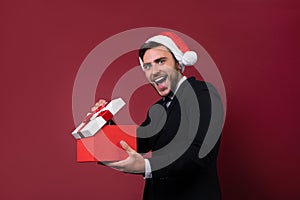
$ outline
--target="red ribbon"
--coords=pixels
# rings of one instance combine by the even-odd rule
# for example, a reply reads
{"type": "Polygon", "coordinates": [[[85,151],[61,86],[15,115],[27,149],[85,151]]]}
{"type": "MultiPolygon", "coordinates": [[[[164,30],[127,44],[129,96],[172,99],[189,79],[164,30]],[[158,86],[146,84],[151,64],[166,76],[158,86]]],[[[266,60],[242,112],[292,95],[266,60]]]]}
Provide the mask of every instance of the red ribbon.
{"type": "Polygon", "coordinates": [[[106,111],[101,111],[97,116],[97,117],[100,116],[106,121],[109,121],[113,116],[113,114],[108,110],[104,110],[106,111]]]}
{"type": "MultiPolygon", "coordinates": [[[[100,106],[94,111],[86,116],[83,121],[84,125],[78,130],[79,135],[80,133],[80,131],[90,122],[90,118],[96,113],[103,109],[108,103],[107,101],[106,103],[100,106]]],[[[101,111],[96,117],[97,117],[101,116],[106,122],[110,120],[113,116],[113,114],[108,110],[103,110],[105,111],[101,111]]]]}
{"type": "Polygon", "coordinates": [[[86,123],[91,120],[89,119],[96,113],[103,109],[108,103],[107,101],[106,103],[98,107],[96,110],[89,114],[84,118],[83,123],[86,123]]]}

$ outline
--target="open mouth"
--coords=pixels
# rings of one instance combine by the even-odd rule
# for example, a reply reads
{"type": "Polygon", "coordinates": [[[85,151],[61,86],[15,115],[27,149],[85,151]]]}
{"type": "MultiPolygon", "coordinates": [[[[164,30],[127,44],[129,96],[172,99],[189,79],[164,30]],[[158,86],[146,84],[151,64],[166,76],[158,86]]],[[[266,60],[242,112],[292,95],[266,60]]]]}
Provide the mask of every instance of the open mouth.
{"type": "Polygon", "coordinates": [[[154,84],[155,82],[158,87],[161,83],[162,83],[166,81],[167,77],[167,74],[166,76],[162,76],[157,78],[153,80],[154,84]]]}

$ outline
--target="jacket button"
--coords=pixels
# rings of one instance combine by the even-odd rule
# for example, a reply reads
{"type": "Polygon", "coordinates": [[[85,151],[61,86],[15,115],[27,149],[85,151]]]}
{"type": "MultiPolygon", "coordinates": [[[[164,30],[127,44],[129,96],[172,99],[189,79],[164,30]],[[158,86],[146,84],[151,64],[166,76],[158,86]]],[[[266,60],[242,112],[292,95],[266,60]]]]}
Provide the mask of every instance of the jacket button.
{"type": "Polygon", "coordinates": [[[160,180],[163,181],[167,180],[169,178],[167,177],[160,177],[160,180]]]}

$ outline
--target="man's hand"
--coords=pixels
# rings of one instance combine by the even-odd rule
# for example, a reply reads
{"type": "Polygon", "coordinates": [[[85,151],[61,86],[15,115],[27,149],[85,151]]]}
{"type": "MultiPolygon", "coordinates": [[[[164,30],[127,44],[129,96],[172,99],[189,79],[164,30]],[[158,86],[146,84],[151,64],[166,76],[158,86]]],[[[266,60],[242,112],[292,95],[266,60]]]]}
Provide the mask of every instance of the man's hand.
{"type": "MultiPolygon", "coordinates": [[[[101,162],[101,163],[113,168],[114,168],[120,171],[132,173],[144,173],[145,171],[145,161],[143,157],[129,146],[125,141],[121,141],[120,143],[123,149],[127,152],[128,156],[125,160],[123,160],[115,162],[101,162]]],[[[91,109],[92,112],[96,110],[99,107],[106,103],[107,103],[107,101],[103,99],[100,99],[99,101],[95,103],[95,104],[91,109]]]]}
{"type": "Polygon", "coordinates": [[[120,171],[132,173],[144,173],[145,171],[145,161],[142,155],[141,155],[131,148],[126,142],[122,141],[120,143],[123,149],[127,152],[128,156],[125,160],[120,160],[122,161],[103,163],[108,166],[116,169],[120,171]]]}
{"type": "Polygon", "coordinates": [[[103,99],[100,99],[99,101],[95,103],[95,104],[91,109],[92,113],[94,111],[99,107],[105,104],[106,102],[107,104],[107,101],[103,99]]]}

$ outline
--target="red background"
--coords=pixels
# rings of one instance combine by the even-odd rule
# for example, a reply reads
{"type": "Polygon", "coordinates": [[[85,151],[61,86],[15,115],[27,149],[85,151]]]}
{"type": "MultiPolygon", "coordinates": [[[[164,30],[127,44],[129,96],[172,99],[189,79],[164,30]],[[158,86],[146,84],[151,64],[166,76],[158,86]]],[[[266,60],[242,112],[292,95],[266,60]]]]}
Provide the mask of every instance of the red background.
{"type": "MultiPolygon", "coordinates": [[[[121,199],[136,200],[141,198],[143,183],[142,177],[122,173],[94,164],[76,163],[75,141],[70,134],[74,127],[72,112],[72,90],[76,74],[81,64],[90,51],[102,41],[113,35],[129,29],[152,26],[170,28],[188,35],[199,42],[210,54],[219,68],[224,81],[227,93],[227,115],[218,164],[224,200],[241,199],[299,199],[300,160],[299,133],[299,66],[300,4],[298,0],[257,0],[199,1],[193,0],[164,2],[160,1],[101,1],[91,0],[15,1],[1,0],[0,5],[0,15],[1,29],[0,33],[1,115],[2,138],[0,148],[0,199],[121,199]]],[[[135,62],[136,56],[132,55],[128,61],[135,62]]],[[[106,95],[98,92],[95,99],[106,95]]],[[[155,93],[149,88],[152,93],[150,99],[154,99],[155,93]]],[[[138,113],[137,120],[144,117],[138,113]]]]}

